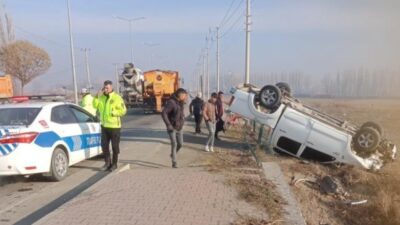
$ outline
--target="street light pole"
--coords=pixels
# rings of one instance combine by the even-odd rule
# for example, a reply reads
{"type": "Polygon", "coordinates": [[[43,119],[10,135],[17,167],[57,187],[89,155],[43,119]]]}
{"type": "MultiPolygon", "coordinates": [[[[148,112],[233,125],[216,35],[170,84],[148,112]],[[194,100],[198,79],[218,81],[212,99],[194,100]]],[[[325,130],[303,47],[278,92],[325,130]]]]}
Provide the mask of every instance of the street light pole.
{"type": "Polygon", "coordinates": [[[75,62],[74,51],[74,47],[72,33],[72,29],[70,11],[70,0],[67,0],[68,19],[69,34],[70,44],[70,52],[71,56],[72,72],[73,77],[74,93],[74,98],[75,104],[78,104],[78,93],[77,86],[76,73],[75,62]]]}
{"type": "Polygon", "coordinates": [[[141,17],[133,18],[131,19],[119,16],[113,16],[114,18],[125,21],[129,23],[129,36],[130,44],[131,52],[130,50],[131,59],[131,63],[134,63],[133,50],[133,45],[132,24],[135,21],[141,20],[146,18],[145,17],[141,17]]]}
{"type": "Polygon", "coordinates": [[[118,67],[119,63],[115,63],[113,64],[115,67],[115,71],[116,87],[116,91],[119,95],[120,93],[120,85],[119,80],[118,67]]]}
{"type": "Polygon", "coordinates": [[[245,0],[247,1],[246,12],[246,45],[245,72],[245,84],[249,84],[250,82],[250,35],[251,29],[250,31],[251,19],[250,9],[251,10],[250,2],[251,4],[250,0],[245,0]]]}
{"type": "Polygon", "coordinates": [[[84,51],[85,55],[85,59],[86,69],[87,76],[88,88],[89,90],[93,89],[91,81],[90,70],[89,64],[88,53],[90,50],[90,48],[85,48],[81,50],[84,51]]]}
{"type": "Polygon", "coordinates": [[[220,61],[219,44],[219,27],[217,27],[216,30],[216,56],[217,72],[216,74],[217,78],[217,92],[221,91],[220,90],[220,61]]]}

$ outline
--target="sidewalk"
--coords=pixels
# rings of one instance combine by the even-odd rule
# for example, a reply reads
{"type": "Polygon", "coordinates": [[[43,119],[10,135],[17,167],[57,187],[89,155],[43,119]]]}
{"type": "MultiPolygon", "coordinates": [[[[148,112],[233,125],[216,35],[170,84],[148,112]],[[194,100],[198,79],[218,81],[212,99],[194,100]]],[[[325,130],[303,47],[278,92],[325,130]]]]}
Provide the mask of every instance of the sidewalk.
{"type": "MultiPolygon", "coordinates": [[[[237,199],[238,194],[235,189],[224,184],[224,177],[216,174],[211,174],[201,168],[196,168],[186,164],[176,170],[162,165],[170,165],[169,157],[158,158],[151,162],[151,158],[147,157],[147,166],[131,165],[131,169],[118,173],[113,173],[52,213],[48,215],[36,223],[41,225],[66,224],[126,224],[149,225],[202,225],[227,225],[236,220],[237,214],[244,215],[253,215],[259,217],[264,216],[261,211],[243,201],[237,199]],[[148,163],[154,163],[160,167],[149,167],[148,163]]],[[[192,142],[190,137],[185,139],[186,147],[185,151],[186,157],[192,156],[192,159],[187,161],[195,161],[202,153],[197,149],[202,149],[202,137],[196,136],[192,142]]],[[[136,141],[128,144],[137,146],[146,145],[146,149],[156,148],[165,153],[169,152],[168,140],[158,136],[164,141],[152,143],[136,141]]],[[[186,129],[192,129],[191,124],[187,123],[186,129]]],[[[138,158],[132,160],[142,160],[138,158]]]]}

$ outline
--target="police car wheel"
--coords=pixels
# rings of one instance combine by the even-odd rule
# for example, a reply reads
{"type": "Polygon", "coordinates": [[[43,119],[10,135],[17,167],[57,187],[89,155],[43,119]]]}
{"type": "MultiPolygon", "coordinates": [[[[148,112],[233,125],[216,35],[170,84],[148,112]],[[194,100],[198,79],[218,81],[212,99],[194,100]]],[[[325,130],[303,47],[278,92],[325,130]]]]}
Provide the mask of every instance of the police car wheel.
{"type": "Polygon", "coordinates": [[[53,153],[53,154],[51,162],[51,172],[50,170],[51,176],[51,180],[56,181],[60,181],[64,179],[66,177],[68,169],[68,158],[65,152],[60,148],[56,148],[53,153]]]}

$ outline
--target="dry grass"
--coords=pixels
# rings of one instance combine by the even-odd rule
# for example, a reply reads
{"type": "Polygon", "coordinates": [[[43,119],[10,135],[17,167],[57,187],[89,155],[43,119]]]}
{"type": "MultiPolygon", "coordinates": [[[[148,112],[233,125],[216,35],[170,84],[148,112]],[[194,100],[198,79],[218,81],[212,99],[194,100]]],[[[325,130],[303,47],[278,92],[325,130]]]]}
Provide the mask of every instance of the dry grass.
{"type": "MultiPolygon", "coordinates": [[[[257,165],[252,155],[249,153],[237,150],[224,150],[208,155],[205,163],[209,165],[208,169],[210,172],[221,173],[226,177],[226,184],[235,188],[239,194],[239,198],[249,203],[254,205],[263,210],[267,213],[270,219],[275,220],[279,220],[282,216],[282,206],[284,202],[280,196],[276,193],[275,189],[276,187],[270,182],[266,180],[262,171],[257,165]]],[[[236,225],[242,224],[255,225],[272,224],[262,219],[245,216],[246,217],[241,216],[235,224],[236,225]]],[[[239,130],[230,130],[228,135],[238,138],[241,137],[239,130]]]]}

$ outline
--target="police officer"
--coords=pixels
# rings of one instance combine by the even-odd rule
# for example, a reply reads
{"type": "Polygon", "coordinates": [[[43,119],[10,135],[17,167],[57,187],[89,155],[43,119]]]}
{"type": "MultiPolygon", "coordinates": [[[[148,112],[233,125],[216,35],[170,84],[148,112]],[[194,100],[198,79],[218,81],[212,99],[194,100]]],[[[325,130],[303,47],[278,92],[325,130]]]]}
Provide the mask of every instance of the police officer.
{"type": "Polygon", "coordinates": [[[94,116],[96,116],[96,109],[93,105],[94,98],[93,97],[90,93],[89,89],[85,88],[84,87],[81,91],[82,99],[80,103],[80,106],[90,113],[94,116]]]}
{"type": "Polygon", "coordinates": [[[121,123],[121,117],[125,115],[127,110],[123,100],[118,94],[113,91],[112,82],[108,80],[104,82],[104,85],[97,95],[94,101],[94,106],[99,112],[102,129],[101,141],[102,149],[105,159],[105,164],[102,168],[109,171],[117,170],[118,156],[120,152],[119,145],[120,141],[121,123]],[[112,161],[111,161],[109,145],[111,140],[112,148],[112,161]]]}

